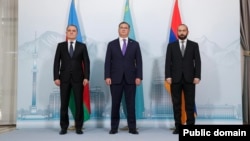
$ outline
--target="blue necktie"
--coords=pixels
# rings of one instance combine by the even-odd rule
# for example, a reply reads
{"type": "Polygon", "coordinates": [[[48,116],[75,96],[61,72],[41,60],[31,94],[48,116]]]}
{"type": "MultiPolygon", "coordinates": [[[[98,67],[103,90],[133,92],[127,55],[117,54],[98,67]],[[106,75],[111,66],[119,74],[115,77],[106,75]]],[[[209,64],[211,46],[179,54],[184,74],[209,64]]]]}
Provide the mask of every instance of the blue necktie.
{"type": "Polygon", "coordinates": [[[73,51],[74,53],[73,48],[73,42],[70,42],[70,48],[69,52],[71,57],[73,56],[73,51]]]}
{"type": "Polygon", "coordinates": [[[123,39],[122,54],[125,55],[126,50],[127,46],[126,43],[126,39],[123,39]]]}

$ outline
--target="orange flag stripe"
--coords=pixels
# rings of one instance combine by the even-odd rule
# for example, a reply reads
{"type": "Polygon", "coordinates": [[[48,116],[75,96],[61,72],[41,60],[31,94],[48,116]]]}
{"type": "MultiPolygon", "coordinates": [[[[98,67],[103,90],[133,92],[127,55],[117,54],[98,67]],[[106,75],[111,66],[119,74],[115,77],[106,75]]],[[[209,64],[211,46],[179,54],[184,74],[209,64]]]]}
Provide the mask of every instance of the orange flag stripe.
{"type": "MultiPolygon", "coordinates": [[[[184,94],[182,91],[182,95],[181,110],[181,121],[183,125],[186,123],[187,118],[185,108],[185,103],[184,94]]],[[[165,87],[168,93],[171,94],[171,92],[170,83],[169,85],[166,81],[165,83],[165,87]]]]}

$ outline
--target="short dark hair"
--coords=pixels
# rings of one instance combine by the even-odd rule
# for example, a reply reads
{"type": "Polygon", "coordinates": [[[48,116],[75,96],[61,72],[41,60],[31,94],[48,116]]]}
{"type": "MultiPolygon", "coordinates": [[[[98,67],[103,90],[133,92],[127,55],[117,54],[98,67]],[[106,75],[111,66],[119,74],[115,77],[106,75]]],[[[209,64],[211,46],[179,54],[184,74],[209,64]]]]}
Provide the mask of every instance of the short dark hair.
{"type": "Polygon", "coordinates": [[[73,24],[69,24],[66,29],[68,29],[68,27],[73,26],[76,28],[76,29],[78,33],[78,29],[77,26],[73,24]]]}
{"type": "Polygon", "coordinates": [[[177,27],[184,26],[185,26],[188,32],[188,26],[187,25],[182,23],[183,24],[181,24],[177,27]]]}
{"type": "Polygon", "coordinates": [[[129,29],[130,27],[130,26],[127,22],[123,21],[119,24],[119,28],[121,24],[125,24],[128,25],[129,29]]]}

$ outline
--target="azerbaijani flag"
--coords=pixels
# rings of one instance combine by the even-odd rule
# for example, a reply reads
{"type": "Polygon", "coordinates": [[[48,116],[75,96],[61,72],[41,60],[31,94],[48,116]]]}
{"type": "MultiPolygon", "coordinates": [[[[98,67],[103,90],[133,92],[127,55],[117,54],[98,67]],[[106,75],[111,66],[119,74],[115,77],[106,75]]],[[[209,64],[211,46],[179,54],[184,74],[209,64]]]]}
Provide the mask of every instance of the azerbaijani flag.
{"type": "MultiPolygon", "coordinates": [[[[182,24],[181,17],[180,18],[180,13],[178,5],[178,0],[176,0],[174,6],[172,17],[170,33],[169,38],[169,43],[170,43],[177,40],[178,39],[177,34],[177,30],[179,25],[182,24]]],[[[184,94],[182,91],[182,96],[181,115],[182,115],[181,120],[182,124],[185,124],[187,119],[186,115],[185,106],[184,94]]],[[[169,92],[167,93],[171,93],[170,90],[170,86],[169,84],[165,82],[165,86],[167,91],[169,92]]],[[[196,107],[194,112],[195,116],[197,115],[196,111],[196,107]]]]}
{"type": "MultiPolygon", "coordinates": [[[[72,0],[71,3],[69,14],[68,23],[68,25],[72,24],[76,26],[77,26],[78,30],[77,41],[82,42],[83,40],[80,30],[80,26],[79,25],[77,16],[75,6],[74,0],[72,0]]],[[[88,83],[85,87],[84,85],[83,99],[83,103],[84,117],[84,121],[88,121],[86,120],[90,119],[90,112],[91,114],[90,107],[90,98],[89,85],[88,83]]],[[[69,107],[74,118],[75,118],[75,110],[76,112],[75,106],[73,90],[71,90],[70,98],[69,107]]]]}
{"type": "MultiPolygon", "coordinates": [[[[136,97],[135,101],[136,117],[138,119],[143,118],[143,114],[145,109],[144,108],[144,100],[143,91],[143,87],[142,82],[140,85],[136,87],[136,97]]],[[[130,29],[129,38],[134,39],[135,41],[135,36],[134,31],[133,24],[131,16],[129,4],[129,0],[126,0],[124,15],[124,19],[122,19],[130,25],[130,29]]],[[[125,99],[123,95],[122,102],[123,110],[126,117],[127,117],[127,113],[125,99]]]]}

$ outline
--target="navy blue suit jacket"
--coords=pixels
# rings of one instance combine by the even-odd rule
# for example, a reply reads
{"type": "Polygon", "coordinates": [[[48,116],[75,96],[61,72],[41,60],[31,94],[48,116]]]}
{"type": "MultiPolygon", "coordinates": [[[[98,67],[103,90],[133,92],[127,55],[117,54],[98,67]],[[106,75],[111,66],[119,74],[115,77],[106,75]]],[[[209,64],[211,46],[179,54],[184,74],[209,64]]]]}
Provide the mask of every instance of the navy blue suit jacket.
{"type": "Polygon", "coordinates": [[[119,40],[119,38],[116,39],[108,43],[107,52],[106,50],[105,67],[105,79],[107,78],[111,78],[112,82],[112,84],[118,84],[122,82],[123,76],[124,76],[127,83],[130,84],[135,84],[135,79],[138,78],[143,79],[142,72],[142,59],[140,47],[138,42],[129,38],[127,47],[125,55],[123,56],[120,45],[119,40]]]}

